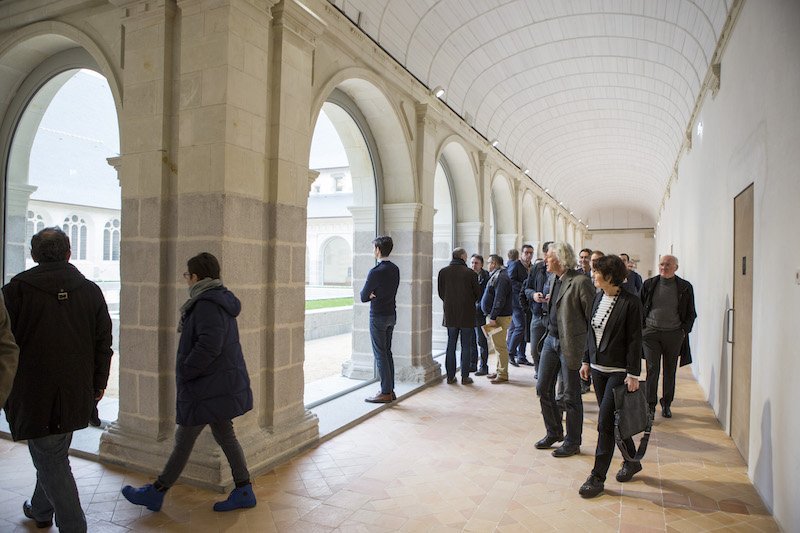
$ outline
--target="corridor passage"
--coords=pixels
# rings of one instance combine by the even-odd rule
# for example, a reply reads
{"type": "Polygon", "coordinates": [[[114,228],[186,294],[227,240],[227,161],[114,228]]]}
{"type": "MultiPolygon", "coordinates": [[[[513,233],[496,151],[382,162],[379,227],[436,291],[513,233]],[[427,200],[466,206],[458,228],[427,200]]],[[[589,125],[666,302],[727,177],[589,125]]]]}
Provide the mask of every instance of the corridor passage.
{"type": "MultiPolygon", "coordinates": [[[[615,456],[605,494],[589,501],[578,497],[577,490],[590,471],[596,439],[594,394],[584,395],[586,410],[582,455],[565,459],[554,459],[549,452],[534,449],[533,443],[544,434],[532,380],[533,368],[511,369],[511,384],[497,386],[480,377],[473,386],[439,384],[410,397],[255,480],[258,507],[228,514],[213,513],[210,505],[222,495],[179,484],[171,490],[160,514],[130,505],[118,492],[124,484],[144,484],[151,478],[73,457],[72,462],[91,532],[152,531],[308,532],[327,531],[377,532],[398,531],[683,531],[777,531],[777,527],[748,479],[744,462],[731,440],[724,434],[688,369],[681,369],[672,420],[662,419],[659,412],[643,470],[631,483],[619,484],[612,477],[620,465],[615,456]]],[[[36,479],[26,446],[0,439],[0,531],[34,531],[34,524],[22,517],[21,504],[31,493],[36,479]]]]}

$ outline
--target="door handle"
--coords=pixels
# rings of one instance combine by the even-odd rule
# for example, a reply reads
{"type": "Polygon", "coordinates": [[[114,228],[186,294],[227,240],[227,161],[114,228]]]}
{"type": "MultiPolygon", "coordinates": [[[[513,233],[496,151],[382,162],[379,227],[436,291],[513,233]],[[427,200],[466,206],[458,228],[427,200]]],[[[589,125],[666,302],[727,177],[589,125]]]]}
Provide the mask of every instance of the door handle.
{"type": "Polygon", "coordinates": [[[734,309],[729,307],[726,311],[726,323],[727,327],[726,336],[726,342],[730,344],[734,343],[733,336],[733,317],[734,309]]]}

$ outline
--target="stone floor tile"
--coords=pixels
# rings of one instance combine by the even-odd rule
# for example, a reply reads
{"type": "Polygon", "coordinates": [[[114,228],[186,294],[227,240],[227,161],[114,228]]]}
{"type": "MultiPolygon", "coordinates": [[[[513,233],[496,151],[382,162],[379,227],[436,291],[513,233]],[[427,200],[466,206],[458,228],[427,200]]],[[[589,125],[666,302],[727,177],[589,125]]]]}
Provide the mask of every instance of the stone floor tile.
{"type": "MultiPolygon", "coordinates": [[[[549,451],[532,448],[545,431],[537,409],[508,409],[498,418],[497,407],[535,403],[532,373],[512,371],[513,386],[498,388],[481,379],[468,389],[433,385],[253,480],[257,508],[220,514],[210,508],[220,494],[180,484],[171,489],[161,512],[154,513],[126,502],[119,492],[124,484],[138,486],[151,481],[150,476],[76,458],[71,461],[91,532],[154,531],[199,533],[223,531],[270,533],[332,531],[360,533],[467,531],[483,532],[618,531],[775,531],[779,530],[748,479],[746,466],[731,440],[725,435],[689,371],[682,369],[679,376],[673,419],[657,418],[642,473],[624,485],[613,480],[621,459],[615,457],[603,495],[585,501],[576,492],[591,471],[596,440],[596,407],[593,395],[584,395],[585,413],[582,454],[564,459],[553,458],[549,451]]],[[[34,525],[22,516],[21,504],[32,493],[35,477],[26,446],[0,440],[0,531],[29,531],[34,525]]]]}

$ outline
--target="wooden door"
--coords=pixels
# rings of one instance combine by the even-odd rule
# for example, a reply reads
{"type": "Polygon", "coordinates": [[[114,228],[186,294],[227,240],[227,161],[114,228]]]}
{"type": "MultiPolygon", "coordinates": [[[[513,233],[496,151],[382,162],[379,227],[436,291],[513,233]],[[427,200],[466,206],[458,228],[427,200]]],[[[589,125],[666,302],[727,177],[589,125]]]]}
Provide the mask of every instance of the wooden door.
{"type": "Polygon", "coordinates": [[[750,402],[752,358],[752,317],[753,283],[754,187],[751,185],[734,199],[734,243],[733,278],[734,282],[733,303],[733,341],[731,379],[731,436],[746,462],[748,458],[750,426],[750,402]]]}

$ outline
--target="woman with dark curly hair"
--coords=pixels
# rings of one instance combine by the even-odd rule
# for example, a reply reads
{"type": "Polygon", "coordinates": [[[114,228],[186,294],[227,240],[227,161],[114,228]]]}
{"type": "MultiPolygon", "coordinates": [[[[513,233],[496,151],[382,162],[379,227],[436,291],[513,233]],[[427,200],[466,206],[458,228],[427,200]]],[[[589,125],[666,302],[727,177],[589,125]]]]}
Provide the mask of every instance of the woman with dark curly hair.
{"type": "MultiPolygon", "coordinates": [[[[593,263],[593,276],[595,285],[599,290],[594,301],[587,342],[587,349],[580,371],[581,377],[587,380],[591,374],[599,406],[598,423],[598,439],[594,466],[590,475],[578,491],[585,498],[595,497],[603,491],[605,479],[613,457],[615,441],[614,434],[614,403],[613,388],[624,383],[630,393],[639,389],[639,376],[641,372],[642,337],[641,301],[634,295],[621,289],[628,273],[626,265],[617,255],[599,257],[593,263]]],[[[630,481],[635,473],[642,471],[641,463],[625,461],[616,476],[618,482],[630,481]]],[[[624,441],[630,455],[634,456],[636,449],[631,438],[624,441]]]]}

